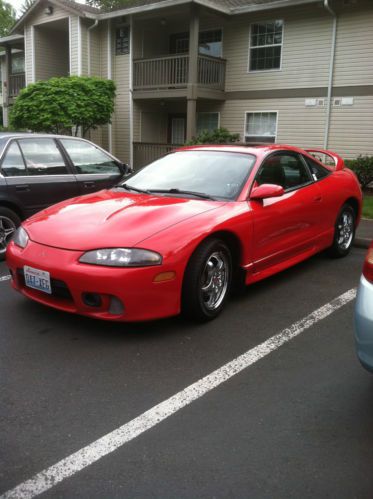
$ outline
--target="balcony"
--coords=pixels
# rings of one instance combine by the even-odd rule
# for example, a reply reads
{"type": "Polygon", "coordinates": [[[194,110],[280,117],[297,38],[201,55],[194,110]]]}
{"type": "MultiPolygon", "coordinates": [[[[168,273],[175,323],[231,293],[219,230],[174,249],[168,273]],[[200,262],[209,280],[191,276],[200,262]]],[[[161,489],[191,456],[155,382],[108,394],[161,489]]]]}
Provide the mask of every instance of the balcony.
{"type": "Polygon", "coordinates": [[[181,145],[171,144],[147,143],[133,142],[133,149],[134,153],[133,164],[135,171],[150,163],[158,159],[167,154],[173,150],[178,148],[181,145]]]}
{"type": "MultiPolygon", "coordinates": [[[[135,92],[143,91],[173,91],[187,88],[189,75],[189,62],[190,58],[188,54],[180,54],[160,57],[135,60],[133,64],[133,88],[135,92]]],[[[225,75],[226,61],[223,59],[202,55],[198,55],[197,68],[197,84],[199,88],[224,92],[225,86],[225,75]]]]}
{"type": "Polygon", "coordinates": [[[9,98],[12,98],[17,97],[21,89],[25,88],[25,75],[24,73],[20,73],[18,74],[14,74],[9,76],[8,91],[9,98]]]}

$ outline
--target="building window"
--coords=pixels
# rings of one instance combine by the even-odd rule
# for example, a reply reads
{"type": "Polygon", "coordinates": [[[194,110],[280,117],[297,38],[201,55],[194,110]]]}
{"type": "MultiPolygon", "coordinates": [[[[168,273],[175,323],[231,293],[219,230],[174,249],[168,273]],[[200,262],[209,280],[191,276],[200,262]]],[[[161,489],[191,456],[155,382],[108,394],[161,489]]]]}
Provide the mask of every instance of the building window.
{"type": "Polygon", "coordinates": [[[199,112],[201,113],[197,113],[197,135],[206,130],[210,132],[218,128],[219,128],[219,113],[217,112],[199,112]]]}
{"type": "Polygon", "coordinates": [[[249,71],[260,71],[277,70],[281,68],[281,58],[283,35],[283,20],[277,20],[272,22],[264,22],[251,24],[250,36],[249,71]]]}
{"type": "Polygon", "coordinates": [[[124,27],[120,27],[116,29],[116,55],[120,55],[129,54],[129,28],[130,27],[126,26],[124,27]]]}
{"type": "Polygon", "coordinates": [[[245,142],[250,143],[276,143],[277,127],[277,112],[255,112],[253,113],[246,113],[245,130],[245,142]]]}

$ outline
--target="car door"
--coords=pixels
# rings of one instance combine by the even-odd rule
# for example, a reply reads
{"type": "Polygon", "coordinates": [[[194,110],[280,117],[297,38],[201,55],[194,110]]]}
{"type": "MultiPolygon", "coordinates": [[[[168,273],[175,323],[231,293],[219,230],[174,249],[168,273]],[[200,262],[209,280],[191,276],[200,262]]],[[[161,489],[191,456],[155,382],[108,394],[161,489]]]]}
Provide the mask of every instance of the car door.
{"type": "Polygon", "coordinates": [[[60,139],[62,145],[70,159],[71,163],[74,167],[77,180],[81,194],[85,194],[114,186],[122,177],[124,172],[118,161],[98,147],[88,141],[72,138],[60,139]]]}
{"type": "Polygon", "coordinates": [[[296,257],[313,249],[320,231],[320,219],[322,219],[323,202],[320,189],[313,179],[307,166],[299,154],[285,151],[273,154],[264,160],[257,173],[254,185],[260,185],[266,183],[281,185],[285,191],[282,196],[251,202],[254,224],[254,241],[253,256],[255,273],[296,257]]]}
{"type": "Polygon", "coordinates": [[[1,166],[1,170],[5,178],[9,197],[23,210],[25,216],[29,216],[38,211],[65,199],[78,195],[78,187],[76,179],[66,163],[62,154],[54,138],[30,137],[31,138],[19,138],[10,142],[4,155],[1,166]]]}

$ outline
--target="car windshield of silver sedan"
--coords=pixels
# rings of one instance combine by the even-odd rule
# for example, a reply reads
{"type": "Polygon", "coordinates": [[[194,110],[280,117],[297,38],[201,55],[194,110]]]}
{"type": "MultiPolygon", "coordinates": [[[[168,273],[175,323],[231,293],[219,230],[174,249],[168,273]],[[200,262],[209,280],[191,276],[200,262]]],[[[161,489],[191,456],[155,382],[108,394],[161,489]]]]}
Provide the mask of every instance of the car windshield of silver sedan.
{"type": "Polygon", "coordinates": [[[187,197],[195,197],[203,199],[212,199],[235,200],[240,193],[255,163],[255,156],[248,154],[222,151],[191,150],[172,153],[152,163],[126,180],[122,185],[124,189],[147,193],[187,197]]]}

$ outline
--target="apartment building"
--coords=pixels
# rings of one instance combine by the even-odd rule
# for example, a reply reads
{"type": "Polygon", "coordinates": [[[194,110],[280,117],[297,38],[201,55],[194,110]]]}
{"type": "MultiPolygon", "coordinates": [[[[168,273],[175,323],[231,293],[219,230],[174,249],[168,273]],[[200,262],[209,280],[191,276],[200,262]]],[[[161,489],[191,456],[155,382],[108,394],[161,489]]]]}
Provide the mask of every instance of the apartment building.
{"type": "Polygon", "coordinates": [[[124,7],[108,13],[67,0],[37,0],[15,25],[10,36],[0,40],[0,44],[6,48],[3,79],[4,120],[19,91],[24,85],[54,76],[89,75],[113,79],[117,86],[116,104],[112,124],[94,131],[90,138],[137,168],[185,142],[202,130],[222,127],[239,134],[242,142],[279,142],[305,147],[324,147],[337,151],[346,158],[353,158],[361,154],[373,155],[373,0],[128,0],[124,7]],[[22,66],[11,61],[24,53],[24,73],[18,71],[22,66]]]}

